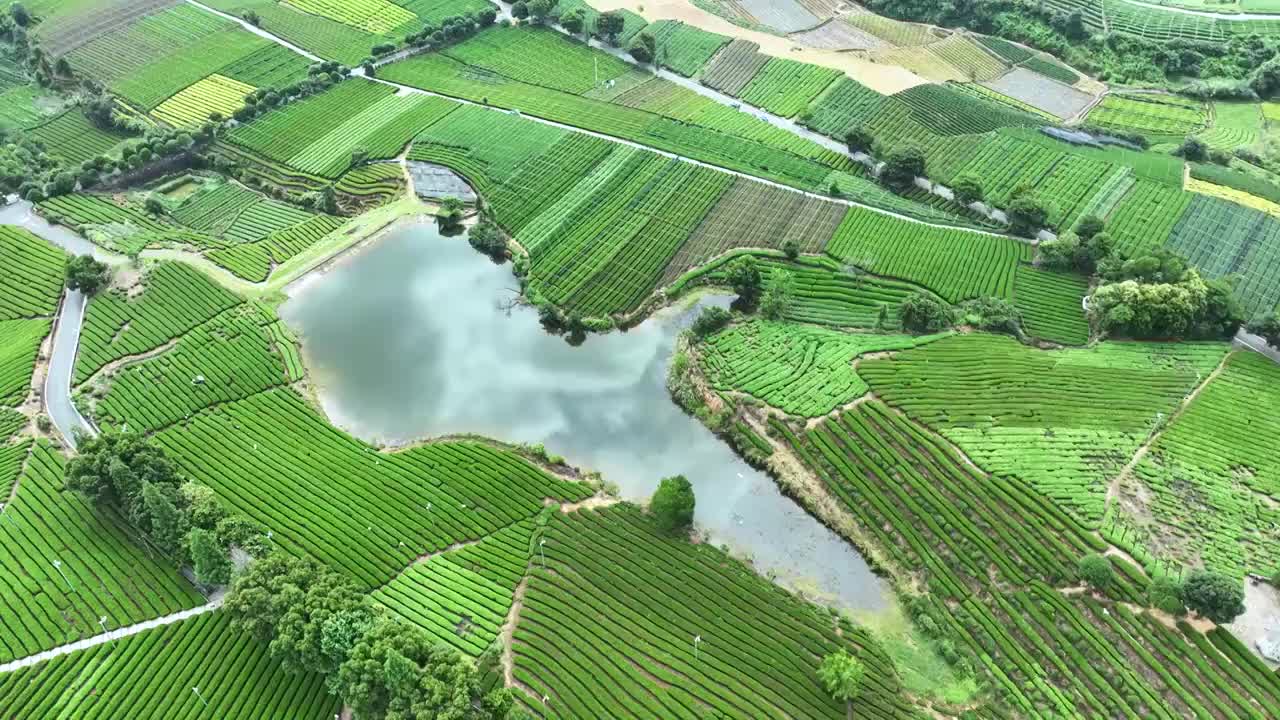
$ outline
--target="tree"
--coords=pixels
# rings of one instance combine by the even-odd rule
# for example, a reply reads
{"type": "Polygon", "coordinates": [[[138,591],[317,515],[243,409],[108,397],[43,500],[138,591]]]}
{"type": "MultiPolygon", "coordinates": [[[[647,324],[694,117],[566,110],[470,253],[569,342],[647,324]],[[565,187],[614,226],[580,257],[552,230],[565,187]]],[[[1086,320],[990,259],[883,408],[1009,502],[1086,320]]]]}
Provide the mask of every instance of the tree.
{"type": "Polygon", "coordinates": [[[788,259],[793,261],[796,260],[800,253],[800,249],[798,243],[794,240],[787,240],[783,246],[783,252],[788,259]]]}
{"type": "Polygon", "coordinates": [[[446,197],[441,201],[437,217],[438,223],[442,231],[455,231],[462,227],[464,216],[464,206],[461,200],[455,197],[446,197]]]}
{"type": "Polygon", "coordinates": [[[926,176],[926,161],[922,150],[914,145],[907,145],[896,148],[889,153],[880,176],[885,185],[897,191],[907,190],[914,185],[915,178],[926,176]]]}
{"type": "Polygon", "coordinates": [[[850,153],[863,153],[867,155],[872,155],[874,140],[870,132],[863,125],[859,124],[854,126],[846,131],[844,139],[847,147],[850,153]]]}
{"type": "Polygon", "coordinates": [[[165,205],[156,196],[148,196],[144,203],[144,207],[147,212],[153,215],[160,216],[166,213],[165,205]]]}
{"type": "Polygon", "coordinates": [[[262,524],[243,515],[231,515],[221,519],[214,528],[221,545],[229,547],[234,546],[239,548],[254,558],[264,557],[271,551],[271,544],[266,536],[267,530],[262,524]]]}
{"type": "Polygon", "coordinates": [[[313,206],[317,211],[329,214],[336,214],[338,210],[336,196],[336,191],[332,185],[327,185],[316,195],[313,201],[313,206]]]}
{"type": "Polygon", "coordinates": [[[879,330],[884,330],[888,328],[889,322],[889,306],[885,303],[880,303],[875,327],[879,330]]]}
{"type": "Polygon", "coordinates": [[[1095,215],[1090,214],[1083,217],[1076,223],[1075,230],[1076,235],[1083,240],[1090,240],[1105,229],[1105,222],[1095,215]]]}
{"type": "Polygon", "coordinates": [[[196,579],[206,585],[223,585],[230,581],[232,565],[226,548],[222,546],[214,532],[197,527],[191,530],[188,536],[188,542],[196,579]]]}
{"type": "Polygon", "coordinates": [[[526,3],[529,15],[533,22],[539,24],[543,24],[551,13],[555,6],[553,0],[530,0],[526,3]]]}
{"type": "Polygon", "coordinates": [[[929,293],[919,291],[907,297],[900,306],[899,319],[901,327],[905,330],[922,333],[934,333],[950,327],[952,320],[951,309],[944,301],[929,293]]]}
{"type": "Polygon", "coordinates": [[[817,673],[828,693],[835,699],[846,703],[847,716],[850,720],[854,719],[853,701],[860,691],[865,673],[865,667],[859,660],[844,650],[826,655],[820,663],[817,673]]]}
{"type": "Polygon", "coordinates": [[[30,13],[21,3],[15,2],[10,7],[10,16],[15,24],[20,27],[25,27],[29,26],[31,19],[30,13]]]}
{"type": "Polygon", "coordinates": [[[1148,588],[1148,600],[1151,606],[1176,617],[1184,615],[1186,609],[1182,599],[1182,585],[1176,578],[1166,575],[1155,579],[1148,588]]]}
{"type": "Polygon", "coordinates": [[[662,479],[651,499],[650,508],[660,528],[665,531],[675,533],[687,531],[693,520],[696,502],[694,492],[690,483],[682,474],[662,479]]]}
{"type": "Polygon", "coordinates": [[[794,279],[791,272],[783,270],[776,270],[771,275],[769,285],[765,291],[760,304],[761,313],[767,318],[773,320],[781,320],[790,309],[793,301],[794,291],[794,279]]]}
{"type": "Polygon", "coordinates": [[[1187,136],[1184,141],[1174,152],[1175,155],[1180,156],[1190,161],[1199,162],[1205,161],[1209,155],[1209,148],[1206,143],[1198,138],[1187,136]]]}
{"type": "Polygon", "coordinates": [[[612,46],[617,46],[618,38],[619,34],[623,31],[625,24],[625,19],[621,14],[615,11],[602,13],[597,17],[596,30],[597,34],[605,38],[608,43],[612,46]]]}
{"type": "Polygon", "coordinates": [[[1280,348],[1280,318],[1274,313],[1267,313],[1256,318],[1248,324],[1247,328],[1248,332],[1261,336],[1270,346],[1280,348]]]}
{"type": "Polygon", "coordinates": [[[691,326],[692,334],[698,338],[704,338],[714,333],[728,325],[731,319],[731,314],[724,308],[717,306],[704,307],[691,326]]]}
{"type": "Polygon", "coordinates": [[[1182,599],[1189,609],[1218,624],[1230,623],[1239,615],[1244,612],[1244,590],[1241,582],[1216,572],[1201,569],[1191,572],[1184,582],[1182,589],[1182,599]]]}
{"type": "Polygon", "coordinates": [[[250,24],[256,27],[260,26],[261,21],[260,16],[255,12],[251,10],[244,12],[243,19],[250,24]]]}
{"type": "Polygon", "coordinates": [[[379,720],[390,717],[406,720],[445,718],[453,720],[505,720],[512,717],[513,699],[509,690],[500,687],[485,695],[476,665],[449,646],[433,645],[429,636],[419,627],[388,619],[376,621],[354,644],[347,658],[340,667],[331,687],[363,719],[379,720]]]}
{"type": "Polygon", "coordinates": [[[146,514],[144,518],[135,518],[134,523],[147,534],[150,539],[163,553],[172,558],[183,558],[183,541],[189,529],[189,520],[179,508],[179,493],[177,488],[167,484],[144,482],[141,495],[146,514]]]}
{"type": "Polygon", "coordinates": [[[512,5],[511,12],[513,17],[517,19],[523,19],[529,17],[529,12],[527,4],[524,0],[517,0],[512,5]]]}
{"type": "Polygon", "coordinates": [[[66,286],[72,290],[78,290],[89,296],[93,295],[109,284],[110,280],[110,271],[107,265],[94,259],[91,255],[76,255],[67,262],[65,270],[66,286]]]}
{"type": "Polygon", "coordinates": [[[739,303],[748,308],[754,308],[761,294],[762,284],[760,273],[754,258],[750,255],[746,255],[731,264],[727,272],[726,277],[729,284],[737,294],[739,303]]]}
{"type": "Polygon", "coordinates": [[[646,64],[654,61],[656,54],[656,38],[651,34],[643,31],[638,33],[631,43],[628,49],[629,54],[638,62],[642,64],[646,64]]]}
{"type": "Polygon", "coordinates": [[[471,228],[468,233],[468,240],[471,246],[479,252],[483,253],[496,260],[501,260],[505,258],[507,250],[507,243],[497,225],[486,218],[471,228]]]}
{"type": "Polygon", "coordinates": [[[561,26],[572,35],[577,35],[583,32],[585,25],[585,16],[582,8],[575,8],[561,16],[560,21],[561,26]]]}
{"type": "Polygon", "coordinates": [[[953,185],[952,190],[956,201],[966,206],[976,202],[982,202],[985,198],[984,190],[980,181],[977,177],[971,174],[965,174],[957,178],[953,185]]]}
{"type": "Polygon", "coordinates": [[[1114,572],[1112,564],[1105,556],[1095,553],[1090,553],[1081,558],[1078,564],[1079,575],[1089,585],[1097,590],[1106,590],[1114,580],[1114,572]]]}
{"type": "Polygon", "coordinates": [[[1033,193],[1023,193],[1014,198],[1006,209],[1006,214],[1012,233],[1028,237],[1034,237],[1040,229],[1046,226],[1048,218],[1048,212],[1043,203],[1033,193]]]}

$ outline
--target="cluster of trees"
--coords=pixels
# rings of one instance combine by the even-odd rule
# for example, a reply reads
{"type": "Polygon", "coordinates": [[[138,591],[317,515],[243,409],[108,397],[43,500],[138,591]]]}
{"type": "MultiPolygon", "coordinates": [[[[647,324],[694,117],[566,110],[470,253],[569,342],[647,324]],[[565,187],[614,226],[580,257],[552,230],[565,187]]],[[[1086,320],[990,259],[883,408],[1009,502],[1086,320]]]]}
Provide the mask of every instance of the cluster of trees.
{"type": "MultiPolygon", "coordinates": [[[[776,270],[770,273],[767,283],[755,258],[750,255],[745,255],[732,263],[726,273],[726,281],[738,296],[734,304],[735,308],[743,312],[759,311],[761,315],[772,320],[781,320],[786,316],[794,301],[794,276],[786,270],[776,270]]],[[[787,248],[787,256],[793,260],[798,254],[798,248],[792,245],[787,248]]]]}
{"type": "MultiPolygon", "coordinates": [[[[488,7],[478,11],[450,16],[441,20],[439,27],[428,22],[418,32],[404,36],[402,46],[407,49],[415,48],[438,47],[461,40],[474,34],[482,29],[493,25],[497,18],[496,8],[488,7]]],[[[372,50],[373,55],[380,56],[394,52],[395,45],[375,46],[372,50]]]]}
{"type": "Polygon", "coordinates": [[[517,0],[512,6],[512,16],[521,20],[526,19],[535,24],[542,24],[552,20],[554,11],[558,8],[555,0],[517,0]]]}
{"type": "Polygon", "coordinates": [[[506,720],[518,716],[510,690],[499,687],[485,693],[478,667],[451,647],[435,644],[424,630],[395,618],[372,602],[364,588],[310,558],[295,558],[276,551],[257,561],[237,577],[224,605],[234,625],[267,644],[269,652],[289,673],[312,672],[324,675],[329,691],[341,698],[361,720],[422,720],[445,718],[460,720],[506,720]]]}
{"type": "MultiPolygon", "coordinates": [[[[1175,616],[1182,617],[1188,609],[1218,624],[1230,623],[1244,611],[1244,590],[1241,582],[1219,573],[1200,569],[1190,572],[1184,581],[1168,575],[1155,579],[1148,588],[1148,601],[1151,606],[1175,616]]],[[[1106,556],[1092,553],[1080,558],[1077,571],[1087,585],[1100,592],[1108,592],[1115,579],[1114,567],[1106,556]]]]}
{"type": "MultiPolygon", "coordinates": [[[[323,91],[344,79],[348,73],[348,68],[340,63],[329,61],[314,63],[308,68],[308,78],[278,89],[264,88],[255,89],[244,97],[245,104],[233,113],[233,118],[239,122],[246,122],[274,108],[305,98],[323,91]]],[[[216,124],[226,120],[221,114],[216,112],[210,115],[210,121],[216,124]]]]}
{"type": "Polygon", "coordinates": [[[497,224],[490,219],[484,218],[468,231],[468,242],[473,248],[495,260],[500,262],[507,257],[507,241],[497,224]]]}
{"type": "Polygon", "coordinates": [[[150,444],[139,434],[107,432],[95,438],[81,437],[77,454],[67,466],[66,487],[87,496],[95,505],[115,509],[137,530],[148,545],[179,565],[192,565],[198,581],[210,586],[229,583],[232,568],[230,550],[234,545],[251,556],[262,555],[270,549],[267,533],[261,525],[243,516],[230,514],[221,505],[212,489],[186,480],[159,447],[150,444]]]}
{"type": "Polygon", "coordinates": [[[1089,298],[1090,319],[1103,331],[1135,337],[1175,337],[1217,338],[1233,335],[1244,320],[1243,310],[1232,294],[1232,278],[1206,280],[1178,254],[1165,248],[1149,249],[1131,257],[1117,252],[1102,220],[1094,216],[1086,216],[1079,221],[1074,230],[1039,246],[1040,264],[1054,269],[1078,271],[1087,275],[1096,274],[1102,281],[1089,298]]]}
{"type": "Polygon", "coordinates": [[[1209,42],[1177,39],[1159,42],[1121,33],[1093,33],[1086,25],[1080,11],[1062,12],[1036,0],[951,0],[942,3],[929,0],[868,0],[867,7],[875,12],[900,19],[978,31],[1025,44],[1050,53],[1103,80],[1125,83],[1164,83],[1175,89],[1214,96],[1247,99],[1270,97],[1280,91],[1280,38],[1253,35],[1232,37],[1224,41],[1209,42]]]}
{"type": "Polygon", "coordinates": [[[465,215],[465,206],[459,198],[453,197],[446,197],[441,200],[439,209],[436,215],[438,227],[443,235],[454,235],[461,232],[465,215]]]}
{"type": "Polygon", "coordinates": [[[953,307],[932,293],[919,291],[905,298],[899,309],[899,321],[903,330],[919,333],[933,333],[942,331],[959,324],[987,331],[1008,333],[1020,338],[1023,334],[1021,313],[1009,302],[1001,298],[985,297],[972,299],[953,307]]]}
{"type": "Polygon", "coordinates": [[[1102,331],[1140,338],[1163,337],[1219,338],[1233,335],[1245,320],[1243,310],[1232,294],[1231,278],[1206,280],[1179,255],[1164,248],[1157,248],[1127,259],[1112,255],[1098,261],[1098,271],[1103,280],[1090,297],[1089,306],[1090,318],[1102,331]]]}

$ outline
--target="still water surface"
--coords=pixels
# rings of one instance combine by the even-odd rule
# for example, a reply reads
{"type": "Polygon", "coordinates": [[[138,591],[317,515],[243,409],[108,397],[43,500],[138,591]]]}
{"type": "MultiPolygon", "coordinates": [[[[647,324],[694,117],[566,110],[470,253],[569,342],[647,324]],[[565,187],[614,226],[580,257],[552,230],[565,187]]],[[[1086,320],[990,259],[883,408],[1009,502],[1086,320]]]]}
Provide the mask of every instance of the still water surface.
{"type": "MultiPolygon", "coordinates": [[[[789,585],[820,592],[825,599],[847,608],[876,610],[889,603],[887,590],[854,549],[780,493],[771,478],[745,464],[724,443],[673,404],[664,387],[666,367],[677,337],[694,311],[666,310],[629,331],[592,336],[579,348],[544,332],[530,307],[505,308],[519,287],[508,266],[498,266],[471,249],[464,238],[441,238],[430,225],[406,226],[292,286],[279,314],[298,332],[325,411],[333,422],[364,440],[392,445],[452,433],[476,433],[511,442],[541,443],[577,466],[601,471],[628,499],[645,500],[663,476],[684,473],[696,488],[698,526],[789,585]]],[[[727,297],[702,300],[727,304],[727,297]]]]}

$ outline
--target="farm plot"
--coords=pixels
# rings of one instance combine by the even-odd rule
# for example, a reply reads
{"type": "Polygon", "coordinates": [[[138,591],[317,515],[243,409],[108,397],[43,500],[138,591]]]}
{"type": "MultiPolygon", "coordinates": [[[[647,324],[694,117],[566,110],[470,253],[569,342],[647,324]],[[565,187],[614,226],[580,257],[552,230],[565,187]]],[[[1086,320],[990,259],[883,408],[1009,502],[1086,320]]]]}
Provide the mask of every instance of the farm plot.
{"type": "Polygon", "coordinates": [[[1192,194],[1183,192],[1180,187],[1173,187],[1139,178],[1120,200],[1107,219],[1107,230],[1114,240],[1116,252],[1131,255],[1159,246],[1167,239],[1192,199],[1192,194]]]}
{"type": "Polygon", "coordinates": [[[590,317],[631,310],[651,292],[663,267],[733,180],[729,175],[628,148],[618,148],[555,204],[527,225],[516,237],[532,256],[531,280],[533,289],[554,303],[571,306],[590,317]]]}
{"type": "MultiPolygon", "coordinates": [[[[397,0],[397,4],[416,15],[420,22],[438,25],[446,18],[478,12],[482,10],[494,8],[494,4],[486,0],[397,0]]],[[[565,10],[562,5],[561,12],[565,10]]]]}
{"type": "MultiPolygon", "coordinates": [[[[785,313],[786,320],[846,328],[871,328],[892,329],[898,326],[899,306],[908,296],[922,289],[909,283],[877,277],[840,264],[826,256],[802,256],[793,261],[785,261],[773,256],[758,254],[756,260],[764,277],[771,277],[780,270],[790,273],[794,283],[792,303],[785,313]],[[882,324],[880,316],[882,306],[888,315],[882,324]]],[[[730,264],[741,255],[731,254],[706,266],[702,271],[685,275],[678,283],[681,288],[698,284],[728,286],[726,272],[730,264]]]]}
{"type": "Polygon", "coordinates": [[[898,47],[912,47],[926,45],[938,39],[926,25],[898,21],[890,18],[870,13],[858,13],[839,17],[838,19],[872,34],[891,45],[898,47]]]}
{"type": "Polygon", "coordinates": [[[573,134],[561,129],[529,121],[509,114],[493,112],[474,106],[462,106],[426,128],[417,135],[408,159],[438,162],[461,172],[483,196],[493,184],[505,180],[526,160],[547,150],[558,141],[573,134]],[[437,157],[450,159],[441,162],[437,157]]]}
{"type": "Polygon", "coordinates": [[[440,551],[456,543],[477,539],[538,513],[547,497],[569,501],[582,499],[593,493],[587,486],[554,478],[509,452],[476,442],[437,442],[394,453],[381,453],[334,428],[291,389],[274,389],[205,411],[154,436],[189,477],[214,489],[227,508],[259,521],[273,531],[275,543],[286,552],[309,554],[369,588],[384,584],[420,555],[440,551]]]}
{"type": "Polygon", "coordinates": [[[143,291],[132,298],[119,291],[101,293],[94,298],[86,312],[73,384],[79,385],[111,361],[156,349],[240,302],[237,297],[185,264],[161,263],[150,268],[142,279],[143,291]]]}
{"type": "Polygon", "coordinates": [[[1091,124],[1126,132],[1134,132],[1159,138],[1166,137],[1180,140],[1183,136],[1197,133],[1208,125],[1208,116],[1205,106],[1198,101],[1176,96],[1149,94],[1113,94],[1108,95],[1090,111],[1086,119],[1091,124]]]}
{"type": "MultiPolygon", "coordinates": [[[[519,83],[463,65],[441,55],[425,53],[381,69],[384,78],[436,92],[530,113],[539,117],[620,138],[729,169],[755,175],[803,189],[827,190],[832,170],[851,170],[853,165],[847,157],[757,120],[747,120],[753,129],[750,138],[671,119],[634,108],[536,86],[519,83]]],[[[715,116],[740,122],[749,116],[724,108],[715,116]]],[[[437,163],[441,160],[423,157],[418,159],[437,163]]],[[[871,186],[870,181],[858,180],[862,185],[871,186]]]]}
{"type": "Polygon", "coordinates": [[[945,85],[923,84],[891,96],[910,108],[912,117],[925,128],[939,135],[979,134],[1010,126],[1033,126],[1043,124],[1041,119],[953,89],[945,85]]]}
{"type": "Polygon", "coordinates": [[[553,514],[540,539],[547,563],[534,562],[514,638],[515,679],[547,700],[546,707],[530,702],[541,714],[577,718],[695,717],[709,706],[720,716],[732,718],[782,717],[843,718],[847,709],[824,692],[813,671],[823,655],[842,648],[859,658],[866,669],[863,692],[853,701],[855,717],[906,718],[912,713],[890,659],[866,630],[797,599],[712,546],[663,537],[639,508],[623,505],[604,510],[553,514]],[[696,659],[689,639],[700,636],[702,645],[696,659]],[[590,647],[593,651],[569,654],[565,648],[590,647]],[[751,632],[752,627],[769,627],[770,633],[751,632]]]}
{"type": "Polygon", "coordinates": [[[371,33],[321,15],[305,13],[288,4],[274,0],[209,0],[206,4],[217,9],[234,14],[252,11],[259,16],[259,27],[323,58],[354,66],[368,56],[373,45],[388,41],[387,36],[371,33]]]}
{"type": "Polygon", "coordinates": [[[159,12],[178,3],[173,0],[104,0],[91,9],[73,3],[55,3],[46,9],[36,2],[30,9],[41,19],[34,32],[44,50],[55,57],[60,57],[91,41],[96,37],[105,36],[128,26],[145,16],[159,12]]]}
{"type": "Polygon", "coordinates": [[[34,370],[40,345],[50,331],[51,321],[45,318],[0,320],[0,406],[20,405],[30,392],[34,370]]]}
{"type": "Polygon", "coordinates": [[[518,233],[530,222],[560,201],[602,161],[614,151],[612,144],[601,139],[577,133],[568,133],[541,153],[530,158],[497,185],[486,197],[499,221],[509,232],[518,233]]]}
{"type": "Polygon", "coordinates": [[[398,163],[388,162],[386,163],[372,163],[354,168],[342,175],[335,187],[341,193],[361,199],[377,202],[385,201],[399,193],[405,182],[404,171],[398,163]]]}
{"type": "Polygon", "coordinates": [[[1042,110],[1062,120],[1073,118],[1089,106],[1093,100],[1093,96],[1045,77],[1026,68],[1016,67],[1009,72],[993,80],[982,83],[986,87],[1021,102],[1042,110]]]}
{"type": "Polygon", "coordinates": [[[415,20],[416,16],[408,10],[387,0],[282,0],[287,4],[303,12],[329,18],[335,21],[375,34],[387,34],[415,20]]]}
{"type": "Polygon", "coordinates": [[[1240,579],[1248,572],[1265,574],[1280,561],[1280,512],[1270,500],[1280,494],[1280,464],[1270,451],[1280,439],[1280,424],[1269,409],[1280,399],[1280,372],[1265,356],[1240,351],[1228,357],[1223,373],[1209,383],[1192,404],[1162,433],[1149,454],[1122,485],[1110,533],[1145,553],[1186,566],[1207,566],[1240,579]]]}
{"type": "Polygon", "coordinates": [[[692,77],[724,46],[731,42],[729,37],[714,34],[675,20],[661,20],[648,26],[644,31],[654,36],[657,47],[657,57],[660,65],[687,77],[692,77]]]}
{"type": "Polygon", "coordinates": [[[663,276],[662,285],[672,281],[688,270],[736,248],[767,248],[781,250],[788,240],[794,241],[803,253],[820,253],[842,219],[844,206],[831,202],[739,177],[732,184],[667,266],[663,276]]]}
{"type": "Polygon", "coordinates": [[[875,50],[886,46],[885,41],[872,34],[857,28],[837,18],[833,18],[810,30],[790,34],[789,38],[802,46],[830,50],[875,50]]]}
{"type": "Polygon", "coordinates": [[[0,225],[0,320],[53,316],[63,288],[63,276],[66,257],[61,250],[22,228],[0,225]]]}
{"type": "Polygon", "coordinates": [[[72,165],[78,165],[83,162],[106,154],[130,136],[126,133],[115,131],[105,131],[95,127],[77,108],[65,112],[46,123],[30,129],[29,135],[32,139],[42,143],[50,154],[61,157],[72,165]]]}
{"type": "Polygon", "coordinates": [[[154,116],[176,127],[187,128],[199,127],[215,113],[224,118],[230,117],[245,104],[245,97],[256,89],[254,86],[217,74],[204,78],[173,95],[157,106],[153,112],[154,116]]]}
{"type": "Polygon", "coordinates": [[[858,371],[879,397],[937,431],[963,449],[982,469],[1029,484],[1091,527],[1097,527],[1102,518],[1107,482],[1129,459],[1157,422],[1157,412],[1167,417],[1204,376],[1208,375],[1227,350],[1223,343],[1150,344],[1142,343],[1108,343],[1094,348],[1046,351],[1029,348],[1005,336],[974,334],[950,338],[882,360],[867,360],[858,371]]]}
{"type": "Polygon", "coordinates": [[[1211,147],[1228,152],[1255,144],[1262,136],[1264,129],[1264,121],[1260,103],[1246,102],[1238,103],[1214,102],[1212,106],[1213,113],[1212,126],[1199,136],[1211,147]]]}
{"type": "Polygon", "coordinates": [[[1021,62],[1022,66],[1039,74],[1069,86],[1079,81],[1080,76],[1069,68],[1053,60],[1047,59],[1042,56],[1036,56],[1021,62]]]}
{"type": "Polygon", "coordinates": [[[1167,238],[1166,246],[1183,255],[1208,278],[1238,275],[1234,291],[1248,315],[1272,311],[1280,302],[1280,268],[1274,263],[1280,255],[1280,220],[1266,213],[1209,196],[1195,195],[1167,238]]]}
{"type": "Polygon", "coordinates": [[[1008,298],[1012,296],[1018,263],[1031,260],[1031,247],[1007,237],[920,225],[858,207],[850,207],[826,251],[838,259],[873,273],[922,285],[950,302],[985,296],[1008,298]]]}
{"type": "Polygon", "coordinates": [[[290,673],[268,655],[267,645],[231,627],[229,616],[218,610],[49,660],[0,676],[0,704],[15,717],[40,720],[68,717],[105,720],[124,717],[192,720],[199,717],[215,717],[227,720],[326,720],[336,714],[341,704],[326,692],[323,675],[290,673]],[[197,654],[209,657],[208,663],[191,659],[197,654]]]}
{"type": "Polygon", "coordinates": [[[818,97],[808,110],[799,120],[804,125],[822,134],[841,139],[844,133],[874,116],[887,101],[886,97],[847,77],[841,77],[822,95],[818,97]]]}
{"type": "Polygon", "coordinates": [[[1021,46],[997,37],[982,35],[977,35],[977,41],[996,54],[1005,61],[1012,64],[1017,64],[1032,57],[1032,52],[1021,46]]]}
{"type": "Polygon", "coordinates": [[[804,417],[818,417],[865,394],[868,387],[855,370],[853,360],[864,353],[904,349],[935,340],[938,336],[915,337],[903,335],[858,335],[805,325],[755,320],[730,327],[708,338],[699,346],[698,361],[710,384],[717,390],[744,392],[788,414],[804,417]]]}
{"type": "Polygon", "coordinates": [[[793,117],[805,109],[809,103],[841,75],[839,71],[781,58],[771,58],[742,90],[741,100],[783,117],[793,117]]]}
{"type": "Polygon", "coordinates": [[[520,82],[546,87],[574,94],[582,94],[630,71],[630,65],[614,56],[598,52],[551,29],[495,26],[445,50],[444,54],[468,65],[482,68],[520,82]]]}
{"type": "Polygon", "coordinates": [[[1084,345],[1089,339],[1089,325],[1082,306],[1082,300],[1088,291],[1088,281],[1078,275],[1039,269],[1028,265],[1020,265],[1016,274],[1013,297],[1014,305],[1022,315],[1024,330],[1033,337],[1066,345],[1084,345]]]}
{"type": "Polygon", "coordinates": [[[323,137],[349,120],[355,108],[365,108],[395,94],[394,87],[361,80],[348,80],[326,91],[290,105],[280,111],[268,113],[249,123],[238,126],[227,135],[229,141],[274,161],[284,163],[303,152],[319,138],[323,137]]]}
{"type": "Polygon", "coordinates": [[[702,72],[699,80],[702,84],[735,97],[739,96],[756,74],[770,61],[770,57],[759,52],[759,45],[753,42],[741,39],[735,39],[715,56],[702,72]]]}
{"type": "Polygon", "coordinates": [[[302,171],[328,177],[337,177],[350,168],[353,154],[356,150],[364,151],[369,159],[386,159],[396,157],[418,132],[456,109],[458,104],[442,98],[434,97],[388,95],[357,111],[353,107],[349,119],[326,133],[313,135],[315,139],[305,149],[288,159],[287,164],[302,171]]]}
{"type": "MultiPolygon", "coordinates": [[[[5,505],[4,522],[0,524],[0,575],[4,589],[0,594],[0,662],[6,662],[102,632],[98,619],[105,615],[113,629],[196,606],[204,601],[174,567],[157,560],[132,541],[123,519],[113,511],[96,508],[75,494],[64,491],[63,458],[43,442],[35,445],[19,481],[17,495],[5,505]],[[52,563],[60,559],[61,569],[52,563]]],[[[8,713],[15,706],[0,701],[8,713]]],[[[45,700],[57,695],[39,693],[45,700]]]]}
{"type": "Polygon", "coordinates": [[[390,582],[372,593],[372,599],[404,620],[425,630],[436,642],[449,645],[472,657],[477,657],[496,640],[511,604],[516,587],[525,574],[530,559],[531,541],[535,528],[533,519],[526,519],[500,530],[476,543],[411,566],[390,582]]]}
{"type": "Polygon", "coordinates": [[[959,33],[953,33],[942,40],[929,46],[927,51],[956,68],[974,82],[993,80],[1001,75],[1010,68],[967,35],[959,33]]]}
{"type": "MultiPolygon", "coordinates": [[[[929,589],[918,605],[956,646],[969,649],[976,674],[1003,691],[1004,706],[1034,716],[1037,707],[1057,706],[1066,713],[1100,717],[1118,709],[1142,716],[1210,715],[1209,708],[1228,710],[1242,717],[1259,717],[1260,699],[1272,696],[1276,686],[1265,667],[1251,661],[1251,653],[1220,628],[1204,636],[1184,622],[1173,628],[1120,602],[1060,594],[1053,587],[1075,584],[1075,557],[1105,550],[1107,545],[1022,482],[976,470],[952,447],[922,427],[872,400],[800,433],[775,419],[772,428],[839,498],[900,578],[910,575],[929,589]]],[[[1140,600],[1146,580],[1131,563],[1112,558],[1116,576],[1107,591],[1109,598],[1140,600]]]]}
{"type": "Polygon", "coordinates": [[[756,20],[760,24],[766,26],[780,33],[787,34],[814,27],[820,24],[821,20],[796,0],[736,0],[736,4],[756,20]]]}
{"type": "Polygon", "coordinates": [[[190,416],[203,408],[242,398],[288,381],[284,359],[286,355],[274,346],[279,342],[271,329],[278,321],[264,308],[251,304],[243,304],[226,311],[182,336],[175,345],[158,355],[121,369],[107,379],[108,391],[94,406],[93,413],[100,426],[118,428],[126,424],[136,432],[153,432],[190,416]]]}
{"type": "Polygon", "coordinates": [[[218,74],[239,82],[258,88],[282,88],[307,76],[310,61],[305,57],[279,44],[271,43],[260,48],[236,61],[229,63],[218,70],[218,74]]]}

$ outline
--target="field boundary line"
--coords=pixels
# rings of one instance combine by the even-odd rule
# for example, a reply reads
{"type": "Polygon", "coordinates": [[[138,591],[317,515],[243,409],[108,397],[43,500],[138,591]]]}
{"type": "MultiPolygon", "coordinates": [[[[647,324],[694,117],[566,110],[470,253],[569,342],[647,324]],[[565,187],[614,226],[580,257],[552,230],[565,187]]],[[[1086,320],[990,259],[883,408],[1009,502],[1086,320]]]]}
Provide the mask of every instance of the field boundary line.
{"type": "Polygon", "coordinates": [[[40,663],[51,659],[141,633],[153,629],[176,623],[221,608],[224,602],[225,593],[219,592],[214,595],[210,602],[203,605],[120,628],[86,638],[5,663],[0,665],[0,673],[5,673],[40,663]]]}

